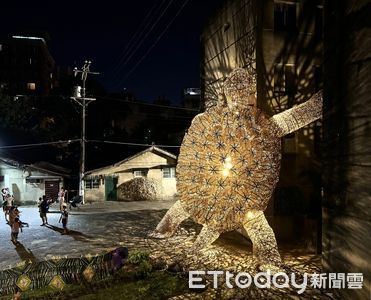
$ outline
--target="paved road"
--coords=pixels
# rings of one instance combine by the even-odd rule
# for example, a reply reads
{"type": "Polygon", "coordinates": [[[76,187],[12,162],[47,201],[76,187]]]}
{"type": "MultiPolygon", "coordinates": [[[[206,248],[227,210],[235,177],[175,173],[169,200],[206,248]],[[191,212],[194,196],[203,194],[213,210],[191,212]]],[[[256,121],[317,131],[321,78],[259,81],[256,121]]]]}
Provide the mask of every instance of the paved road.
{"type": "Polygon", "coordinates": [[[138,248],[145,247],[145,235],[151,231],[167,210],[175,202],[167,201],[165,202],[111,202],[88,204],[84,206],[79,210],[74,210],[70,212],[68,227],[72,231],[67,235],[63,235],[62,225],[58,224],[59,214],[57,205],[51,208],[48,216],[49,226],[40,226],[41,222],[37,207],[20,207],[22,221],[29,223],[29,228],[25,228],[19,236],[20,245],[16,246],[10,241],[10,227],[6,224],[3,216],[0,217],[0,249],[1,253],[0,270],[24,260],[38,261],[55,256],[75,256],[100,253],[108,249],[122,245],[132,248],[138,248]]]}

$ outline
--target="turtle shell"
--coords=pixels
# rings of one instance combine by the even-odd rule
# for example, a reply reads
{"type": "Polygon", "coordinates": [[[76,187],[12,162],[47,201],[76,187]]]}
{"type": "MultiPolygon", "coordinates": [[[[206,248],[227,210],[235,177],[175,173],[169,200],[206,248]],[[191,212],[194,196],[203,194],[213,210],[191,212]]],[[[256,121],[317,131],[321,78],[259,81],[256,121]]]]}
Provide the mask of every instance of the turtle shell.
{"type": "Polygon", "coordinates": [[[235,112],[226,107],[220,105],[211,108],[205,112],[195,117],[183,140],[178,158],[177,173],[177,188],[182,205],[195,221],[201,224],[210,226],[220,232],[230,231],[241,226],[245,214],[250,210],[265,210],[279,177],[281,154],[281,142],[278,136],[278,127],[272,122],[268,116],[256,108],[250,107],[235,112]]]}

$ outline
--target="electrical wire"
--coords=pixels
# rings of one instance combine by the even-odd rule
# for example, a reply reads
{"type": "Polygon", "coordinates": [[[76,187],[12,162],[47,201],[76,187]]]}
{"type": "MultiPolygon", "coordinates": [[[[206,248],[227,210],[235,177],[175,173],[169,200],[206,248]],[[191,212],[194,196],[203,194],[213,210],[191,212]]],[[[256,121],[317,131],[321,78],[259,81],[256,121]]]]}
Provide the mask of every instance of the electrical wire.
{"type": "Polygon", "coordinates": [[[132,101],[118,98],[103,96],[102,96],[98,98],[101,99],[105,99],[110,100],[127,103],[131,103],[140,105],[157,107],[164,108],[174,109],[187,111],[196,112],[200,112],[200,110],[181,107],[171,106],[157,104],[142,102],[136,101],[132,101]]]}
{"type": "Polygon", "coordinates": [[[120,142],[115,141],[99,140],[88,140],[88,142],[96,143],[115,144],[133,146],[139,146],[150,147],[155,146],[153,147],[171,148],[180,148],[180,145],[164,145],[150,144],[138,143],[120,142]]]}
{"type": "Polygon", "coordinates": [[[127,64],[147,38],[149,35],[151,33],[158,23],[162,18],[174,0],[170,0],[169,2],[160,15],[153,25],[151,26],[144,36],[135,47],[134,50],[132,50],[131,54],[125,59],[123,63],[118,64],[116,69],[118,69],[114,74],[113,76],[115,77],[115,73],[116,75],[123,67],[127,65],[127,64]]]}
{"type": "MultiPolygon", "coordinates": [[[[86,142],[91,143],[98,143],[115,144],[133,146],[140,146],[149,147],[156,146],[154,147],[173,148],[178,148],[181,146],[177,145],[160,145],[154,144],[140,143],[120,142],[116,141],[98,140],[86,140],[86,142]]],[[[82,140],[80,139],[75,139],[73,140],[69,140],[54,142],[50,142],[36,143],[28,144],[12,145],[0,146],[0,149],[23,148],[41,146],[49,145],[53,145],[67,143],[69,144],[75,142],[79,142],[82,140]]]]}
{"type": "Polygon", "coordinates": [[[115,64],[115,68],[120,64],[128,53],[132,49],[133,45],[138,42],[136,40],[140,38],[142,35],[144,31],[149,25],[152,21],[147,21],[156,7],[159,8],[162,6],[164,1],[166,1],[167,0],[163,0],[161,4],[157,5],[156,1],[142,21],[135,32],[131,37],[129,41],[127,42],[125,47],[122,52],[117,59],[115,64]],[[143,26],[146,22],[146,24],[143,28],[143,26]]]}
{"type": "Polygon", "coordinates": [[[189,1],[190,0],[185,0],[182,5],[178,11],[165,28],[157,38],[154,43],[150,46],[146,52],[139,61],[135,64],[133,68],[131,68],[129,72],[121,79],[120,80],[115,86],[118,86],[122,84],[136,69],[140,64],[148,55],[157,44],[158,42],[166,32],[172,24],[183,9],[189,1]]]}
{"type": "Polygon", "coordinates": [[[0,146],[0,149],[20,148],[29,147],[39,146],[52,145],[67,143],[69,144],[74,142],[81,141],[81,139],[72,139],[74,140],[69,140],[52,142],[48,142],[36,143],[28,144],[10,145],[0,146]]]}

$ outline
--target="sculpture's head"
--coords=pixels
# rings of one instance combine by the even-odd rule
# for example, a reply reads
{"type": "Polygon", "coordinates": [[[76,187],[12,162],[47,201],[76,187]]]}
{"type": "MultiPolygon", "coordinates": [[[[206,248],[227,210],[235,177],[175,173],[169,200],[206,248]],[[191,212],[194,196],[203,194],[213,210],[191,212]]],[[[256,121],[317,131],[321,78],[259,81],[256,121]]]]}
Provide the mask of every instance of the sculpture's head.
{"type": "Polygon", "coordinates": [[[251,74],[246,70],[241,68],[237,68],[232,71],[228,76],[224,82],[224,86],[223,88],[225,96],[226,96],[227,104],[230,109],[234,109],[238,107],[256,106],[257,99],[256,98],[256,74],[251,74]]]}

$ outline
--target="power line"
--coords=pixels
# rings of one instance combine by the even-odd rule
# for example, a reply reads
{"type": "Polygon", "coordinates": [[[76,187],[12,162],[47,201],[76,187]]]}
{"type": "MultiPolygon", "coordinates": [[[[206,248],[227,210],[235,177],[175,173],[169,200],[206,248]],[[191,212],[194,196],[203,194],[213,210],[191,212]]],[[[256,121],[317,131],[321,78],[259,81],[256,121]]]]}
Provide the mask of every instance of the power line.
{"type": "Polygon", "coordinates": [[[163,145],[151,144],[137,143],[119,142],[115,141],[99,140],[89,140],[88,142],[98,143],[115,144],[133,146],[138,146],[151,147],[153,146],[165,148],[180,148],[180,146],[178,145],[163,145]]]}
{"type": "MultiPolygon", "coordinates": [[[[79,142],[82,140],[80,139],[75,139],[71,140],[68,140],[52,142],[48,142],[36,143],[26,144],[12,145],[0,146],[0,149],[24,148],[31,147],[62,144],[70,144],[75,142],[79,142]]],[[[96,143],[117,144],[121,145],[138,146],[142,146],[149,147],[154,146],[166,148],[178,148],[181,146],[177,145],[161,145],[153,144],[141,143],[119,142],[115,141],[99,140],[86,140],[86,142],[91,143],[96,143]]]]}
{"type": "MultiPolygon", "coordinates": [[[[124,60],[138,42],[140,38],[148,27],[155,21],[156,22],[154,19],[166,0],[164,0],[157,6],[156,3],[154,5],[151,9],[149,13],[146,17],[149,16],[155,6],[158,9],[154,12],[154,16],[150,18],[144,28],[138,28],[138,29],[131,39],[128,43],[126,49],[123,54],[121,54],[118,61],[115,65],[113,71],[110,71],[115,75],[120,68],[121,65],[124,60]],[[131,41],[135,38],[136,33],[138,33],[136,38],[135,41],[131,41]],[[140,30],[141,29],[141,32],[139,32],[140,30]]],[[[140,26],[145,23],[143,21],[140,26]]]]}
{"type": "MultiPolygon", "coordinates": [[[[139,39],[142,35],[144,31],[148,26],[150,24],[150,20],[143,28],[143,26],[147,21],[147,20],[150,16],[156,7],[159,8],[163,5],[161,3],[158,7],[156,1],[154,4],[148,12],[139,26],[135,32],[127,43],[121,54],[120,54],[118,58],[117,63],[115,63],[116,69],[118,64],[120,64],[127,54],[131,49],[133,44],[135,44],[134,41],[135,40],[139,39]]],[[[165,0],[161,1],[163,2],[167,0],[165,0]]]]}
{"type": "Polygon", "coordinates": [[[40,143],[26,144],[12,145],[0,146],[0,149],[20,148],[38,146],[52,145],[61,144],[65,144],[65,143],[69,144],[75,142],[80,142],[80,139],[72,139],[74,140],[70,140],[51,142],[46,142],[40,143]]]}
{"type": "Polygon", "coordinates": [[[164,9],[153,25],[151,26],[144,36],[139,42],[131,52],[131,54],[127,57],[126,58],[122,64],[122,62],[123,58],[118,65],[117,70],[114,74],[114,75],[118,73],[119,70],[127,64],[137,51],[149,35],[153,30],[158,23],[162,18],[174,0],[170,0],[170,1],[164,9]]]}
{"type": "Polygon", "coordinates": [[[164,105],[149,103],[136,101],[132,101],[118,98],[103,96],[98,98],[103,99],[104,99],[122,102],[127,103],[131,103],[141,105],[157,107],[164,108],[174,109],[187,111],[196,112],[200,112],[200,110],[181,107],[164,105]]]}
{"type": "Polygon", "coordinates": [[[183,9],[189,1],[190,0],[185,0],[182,5],[178,11],[165,28],[146,52],[142,57],[126,75],[121,79],[120,80],[115,86],[117,86],[123,83],[136,69],[139,65],[148,55],[156,45],[161,38],[172,24],[183,9]]]}

